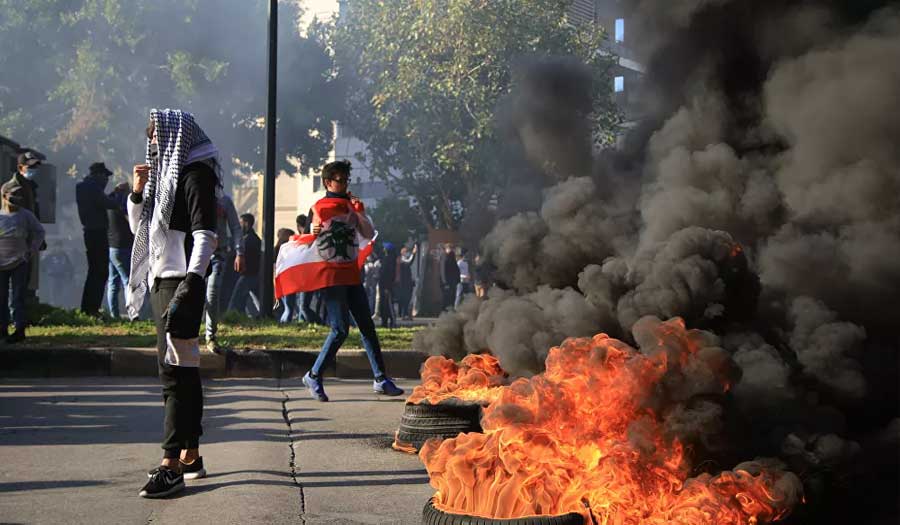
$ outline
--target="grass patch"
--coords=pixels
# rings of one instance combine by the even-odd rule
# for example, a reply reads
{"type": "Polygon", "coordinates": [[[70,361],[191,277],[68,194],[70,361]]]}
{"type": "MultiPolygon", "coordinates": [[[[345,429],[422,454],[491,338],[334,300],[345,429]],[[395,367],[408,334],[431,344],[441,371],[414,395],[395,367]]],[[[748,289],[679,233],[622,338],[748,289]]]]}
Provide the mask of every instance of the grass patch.
{"type": "MultiPolygon", "coordinates": [[[[149,320],[132,323],[109,319],[96,319],[77,312],[40,305],[38,313],[29,318],[37,320],[35,324],[27,329],[28,346],[79,347],[156,347],[155,327],[149,320]]],[[[319,349],[330,331],[328,327],[303,323],[279,324],[273,320],[256,320],[229,312],[219,323],[219,342],[227,347],[239,349],[319,349]]],[[[410,349],[413,336],[422,327],[402,327],[393,330],[376,328],[383,349],[410,349]]],[[[342,348],[363,348],[358,329],[353,329],[342,348]]]]}

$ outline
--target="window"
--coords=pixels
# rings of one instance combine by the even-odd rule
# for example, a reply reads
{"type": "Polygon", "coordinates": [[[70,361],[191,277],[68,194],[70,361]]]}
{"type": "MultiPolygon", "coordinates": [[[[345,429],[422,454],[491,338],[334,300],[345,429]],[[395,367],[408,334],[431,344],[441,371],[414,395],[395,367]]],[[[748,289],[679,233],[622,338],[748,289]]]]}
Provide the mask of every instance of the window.
{"type": "Polygon", "coordinates": [[[313,175],[313,191],[316,192],[320,191],[322,188],[321,176],[317,175],[313,175]]]}
{"type": "Polygon", "coordinates": [[[624,42],[625,30],[625,19],[615,19],[615,42],[619,43],[624,42]]]}
{"type": "Polygon", "coordinates": [[[618,76],[614,78],[614,92],[619,93],[625,92],[624,91],[624,76],[618,76]]]}

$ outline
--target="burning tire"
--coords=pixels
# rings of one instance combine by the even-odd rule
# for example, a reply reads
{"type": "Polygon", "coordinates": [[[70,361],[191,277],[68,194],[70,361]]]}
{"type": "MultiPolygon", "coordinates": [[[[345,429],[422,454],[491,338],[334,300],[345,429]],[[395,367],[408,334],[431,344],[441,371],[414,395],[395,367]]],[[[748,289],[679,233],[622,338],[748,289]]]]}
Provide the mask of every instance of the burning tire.
{"type": "Polygon", "coordinates": [[[398,450],[411,452],[419,450],[426,440],[433,438],[445,439],[453,437],[465,432],[481,432],[480,418],[481,412],[481,405],[472,403],[442,403],[434,405],[426,403],[418,404],[407,403],[397,432],[394,448],[398,450]]]}
{"type": "Polygon", "coordinates": [[[423,510],[422,525],[584,525],[584,518],[581,514],[573,513],[556,516],[538,516],[508,519],[494,519],[448,513],[435,508],[430,498],[423,510]]]}

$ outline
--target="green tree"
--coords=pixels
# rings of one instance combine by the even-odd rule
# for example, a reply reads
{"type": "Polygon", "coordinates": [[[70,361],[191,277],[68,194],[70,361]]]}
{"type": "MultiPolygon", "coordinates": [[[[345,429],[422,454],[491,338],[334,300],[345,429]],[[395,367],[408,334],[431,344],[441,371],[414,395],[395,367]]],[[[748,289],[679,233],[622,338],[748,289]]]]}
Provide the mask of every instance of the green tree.
{"type": "Polygon", "coordinates": [[[574,26],[566,20],[571,0],[358,0],[348,4],[331,37],[340,77],[348,83],[347,109],[343,123],[353,134],[368,144],[367,160],[374,174],[400,193],[414,197],[422,221],[430,227],[456,229],[469,206],[483,208],[502,182],[499,153],[503,138],[496,125],[498,107],[515,85],[515,61],[528,56],[575,56],[589,67],[593,80],[593,108],[590,116],[598,142],[610,141],[619,118],[611,98],[610,56],[599,51],[605,35],[601,28],[592,25],[574,26]]]}
{"type": "Polygon", "coordinates": [[[384,198],[379,200],[371,213],[372,220],[379,233],[379,240],[383,242],[390,242],[396,245],[401,245],[411,238],[419,238],[425,233],[423,224],[416,209],[411,206],[407,198],[394,196],[384,198]]]}
{"type": "MultiPolygon", "coordinates": [[[[72,165],[83,167],[98,159],[126,171],[143,156],[142,132],[150,107],[179,107],[191,110],[222,152],[226,177],[231,173],[230,158],[255,166],[262,164],[263,130],[261,126],[266,104],[265,67],[267,1],[255,0],[0,0],[0,71],[0,133],[51,154],[51,161],[65,169],[72,165]]],[[[326,158],[332,142],[332,124],[340,97],[334,96],[332,63],[320,25],[312,28],[308,36],[301,36],[294,21],[300,18],[300,2],[281,2],[280,57],[279,167],[294,171],[287,161],[293,157],[302,171],[318,165],[326,158]]]]}

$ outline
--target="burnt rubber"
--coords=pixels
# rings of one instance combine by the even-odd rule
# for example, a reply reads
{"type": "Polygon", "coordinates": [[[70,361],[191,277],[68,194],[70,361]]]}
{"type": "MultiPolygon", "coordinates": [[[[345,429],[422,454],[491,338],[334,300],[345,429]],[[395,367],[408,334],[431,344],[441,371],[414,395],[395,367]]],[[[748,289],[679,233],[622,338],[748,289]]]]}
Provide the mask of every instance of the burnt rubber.
{"type": "Polygon", "coordinates": [[[429,525],[585,525],[584,519],[581,514],[576,513],[554,516],[540,516],[506,519],[494,519],[465,515],[446,513],[434,507],[433,500],[429,499],[423,510],[422,525],[429,525]]]}
{"type": "Polygon", "coordinates": [[[480,418],[481,405],[472,403],[446,404],[411,404],[407,403],[402,417],[397,435],[397,441],[411,445],[418,451],[427,439],[434,438],[447,439],[465,432],[481,432],[480,418]]]}

